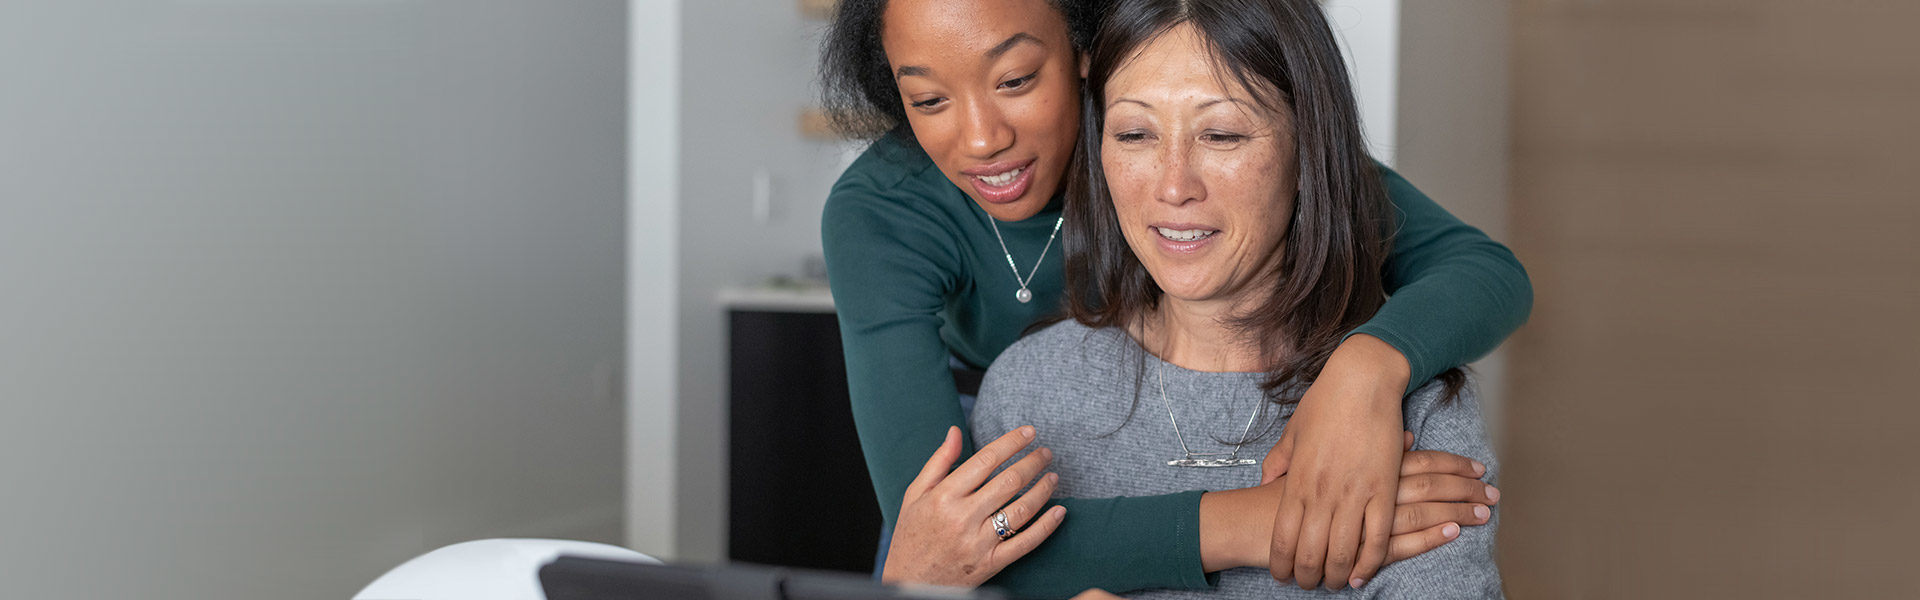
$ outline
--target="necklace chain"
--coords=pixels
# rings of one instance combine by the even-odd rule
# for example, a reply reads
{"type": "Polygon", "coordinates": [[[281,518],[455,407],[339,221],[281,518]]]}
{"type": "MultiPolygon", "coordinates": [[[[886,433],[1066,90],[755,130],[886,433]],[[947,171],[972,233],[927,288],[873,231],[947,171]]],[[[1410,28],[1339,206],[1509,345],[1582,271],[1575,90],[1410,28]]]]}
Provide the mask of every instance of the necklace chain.
{"type": "Polygon", "coordinates": [[[1031,301],[1031,293],[1029,289],[1029,284],[1037,274],[1038,269],[1044,261],[1048,251],[1064,221],[1064,215],[1057,219],[1054,227],[1038,259],[1026,278],[1022,278],[1001,233],[997,227],[997,221],[988,213],[987,218],[996,236],[1019,287],[1016,297],[1022,304],[1031,301]]]}
{"type": "Polygon", "coordinates": [[[1260,413],[1260,405],[1256,404],[1255,409],[1250,416],[1239,442],[1234,444],[1232,452],[1224,459],[1196,459],[1195,456],[1218,456],[1223,453],[1194,453],[1185,441],[1165,390],[1164,372],[1167,362],[1162,360],[1158,366],[1156,374],[1160,395],[1177,438],[1185,455],[1182,459],[1169,460],[1167,465],[1174,466],[1215,467],[1242,466],[1256,464],[1249,458],[1243,463],[1238,457],[1238,452],[1247,441],[1253,424],[1260,413]]]}

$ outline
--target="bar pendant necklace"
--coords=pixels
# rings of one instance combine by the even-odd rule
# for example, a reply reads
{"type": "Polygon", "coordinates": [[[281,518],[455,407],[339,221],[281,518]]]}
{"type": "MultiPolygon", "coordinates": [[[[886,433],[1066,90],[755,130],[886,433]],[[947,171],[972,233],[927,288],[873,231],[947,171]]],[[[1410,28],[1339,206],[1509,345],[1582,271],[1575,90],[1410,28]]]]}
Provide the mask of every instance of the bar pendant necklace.
{"type": "Polygon", "coordinates": [[[1167,460],[1166,465],[1172,467],[1199,468],[1217,468],[1251,466],[1259,464],[1256,460],[1249,458],[1238,458],[1239,449],[1247,442],[1247,436],[1260,411],[1258,403],[1250,416],[1239,443],[1234,444],[1231,453],[1195,453],[1189,448],[1179,427],[1165,390],[1164,373],[1166,362],[1162,360],[1156,373],[1160,395],[1178,440],[1184,453],[1184,457],[1167,460]]]}

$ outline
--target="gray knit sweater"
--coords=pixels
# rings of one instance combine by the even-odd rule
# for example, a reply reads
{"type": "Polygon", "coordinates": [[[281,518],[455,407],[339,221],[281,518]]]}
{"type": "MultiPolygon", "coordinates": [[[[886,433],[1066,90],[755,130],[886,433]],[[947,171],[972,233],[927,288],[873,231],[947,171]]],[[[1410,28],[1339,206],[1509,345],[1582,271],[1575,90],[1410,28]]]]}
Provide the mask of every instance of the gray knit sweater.
{"type": "MultiPolygon", "coordinates": [[[[1292,409],[1264,401],[1258,373],[1211,373],[1188,370],[1156,359],[1119,329],[1091,329],[1067,320],[1024,338],[1000,355],[986,375],[972,417],[973,438],[985,443],[1028,423],[1038,429],[1038,443],[1054,450],[1053,470],[1060,475],[1058,497],[1094,498],[1164,494],[1192,490],[1224,490],[1258,485],[1259,466],[1227,468],[1176,468],[1165,463],[1184,454],[1168,414],[1169,403],[1188,447],[1195,453],[1231,452],[1257,410],[1249,440],[1238,448],[1239,457],[1260,460],[1278,439],[1292,409]],[[1166,404],[1161,399],[1160,377],[1164,377],[1166,404]]],[[[1462,536],[1433,551],[1387,567],[1361,591],[1306,591],[1276,583],[1265,569],[1240,568],[1222,572],[1215,590],[1148,590],[1128,595],[1137,598],[1502,598],[1501,582],[1493,557],[1493,543],[1499,512],[1496,508],[1493,523],[1464,529],[1462,536]]],[[[1444,386],[1432,381],[1405,399],[1405,427],[1416,434],[1415,448],[1445,451],[1479,460],[1488,466],[1487,482],[1499,473],[1471,387],[1451,402],[1442,402],[1444,386]]],[[[1141,548],[1142,552],[1178,552],[1198,556],[1197,548],[1141,548]]],[[[1197,534],[1169,545],[1199,543],[1197,534]]]]}

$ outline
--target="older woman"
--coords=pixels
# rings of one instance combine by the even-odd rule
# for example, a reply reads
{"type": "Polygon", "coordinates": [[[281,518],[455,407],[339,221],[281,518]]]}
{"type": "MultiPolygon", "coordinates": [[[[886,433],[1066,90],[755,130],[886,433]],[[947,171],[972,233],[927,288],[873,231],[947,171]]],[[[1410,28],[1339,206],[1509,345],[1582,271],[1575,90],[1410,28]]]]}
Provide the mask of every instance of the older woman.
{"type": "MultiPolygon", "coordinates": [[[[1315,378],[1345,334],[1378,312],[1385,295],[1376,276],[1388,252],[1386,193],[1361,141],[1354,102],[1332,34],[1315,0],[1122,0],[1103,25],[1091,57],[1082,193],[1070,194],[1066,243],[1068,294],[1073,318],[1028,336],[1005,350],[985,378],[972,419],[976,439],[991,439],[1031,425],[1051,455],[1058,496],[1102,497],[1262,487],[1257,463],[1286,427],[1303,387],[1315,378]]],[[[1381,569],[1373,580],[1347,579],[1387,558],[1362,556],[1351,572],[1322,572],[1322,560],[1267,543],[1276,530],[1300,529],[1302,511],[1209,510],[1231,496],[1211,493],[1201,499],[1199,559],[1209,570],[1224,569],[1214,591],[1166,590],[1148,596],[1263,598],[1304,594],[1331,578],[1354,594],[1420,597],[1498,597],[1502,590],[1492,555],[1495,517],[1440,548],[1381,569]],[[1298,587],[1275,581],[1290,575],[1298,587]]],[[[1404,422],[1423,448],[1477,459],[1489,481],[1497,471],[1473,394],[1457,370],[1418,387],[1405,401],[1404,422]]],[[[1329,540],[1385,539],[1399,530],[1301,529],[1302,549],[1327,546],[1329,540]]]]}

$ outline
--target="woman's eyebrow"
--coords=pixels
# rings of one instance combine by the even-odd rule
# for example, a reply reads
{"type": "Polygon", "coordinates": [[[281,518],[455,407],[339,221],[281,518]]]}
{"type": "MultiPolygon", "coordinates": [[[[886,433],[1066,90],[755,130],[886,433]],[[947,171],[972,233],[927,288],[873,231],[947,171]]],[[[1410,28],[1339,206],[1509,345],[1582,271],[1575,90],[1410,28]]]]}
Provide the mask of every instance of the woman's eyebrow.
{"type": "MultiPolygon", "coordinates": [[[[1044,48],[1046,44],[1034,35],[1024,32],[1020,32],[1013,35],[985,52],[984,56],[990,61],[998,58],[1013,48],[1023,44],[1034,44],[1044,48]]],[[[896,81],[902,78],[910,76],[928,76],[932,70],[928,67],[916,65],[905,65],[898,68],[896,72],[896,81]]]]}
{"type": "MultiPolygon", "coordinates": [[[[1210,99],[1202,102],[1195,107],[1196,110],[1204,110],[1218,104],[1225,103],[1239,104],[1247,108],[1255,108],[1252,104],[1237,98],[1224,97],[1210,99]]],[[[1129,103],[1141,106],[1150,110],[1155,107],[1151,104],[1140,100],[1124,97],[1115,99],[1107,105],[1107,109],[1122,103],[1129,103]]]]}
{"type": "Polygon", "coordinates": [[[985,57],[989,59],[996,59],[1013,48],[1023,43],[1029,43],[1045,47],[1044,42],[1029,33],[1021,32],[1011,36],[985,53],[985,57]]]}

